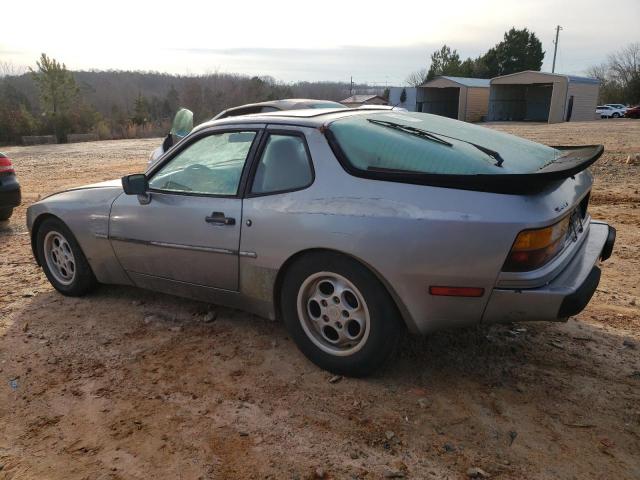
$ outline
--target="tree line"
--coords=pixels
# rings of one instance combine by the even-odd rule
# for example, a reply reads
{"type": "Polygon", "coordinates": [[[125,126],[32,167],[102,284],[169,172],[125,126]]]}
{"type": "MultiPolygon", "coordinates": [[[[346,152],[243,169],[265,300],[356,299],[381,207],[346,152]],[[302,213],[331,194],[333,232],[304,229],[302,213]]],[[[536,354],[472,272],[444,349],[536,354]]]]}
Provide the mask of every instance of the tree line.
{"type": "MultiPolygon", "coordinates": [[[[113,139],[163,135],[167,133],[172,117],[181,106],[194,111],[194,121],[198,123],[208,120],[224,109],[248,103],[287,98],[314,98],[338,101],[350,96],[350,84],[345,82],[298,82],[291,84],[282,83],[269,76],[251,76],[228,73],[212,73],[194,76],[173,75],[155,72],[113,71],[70,71],[60,62],[42,53],[35,66],[24,72],[8,64],[0,64],[0,144],[19,144],[24,135],[56,135],[58,142],[65,142],[69,133],[97,133],[100,139],[113,139]]],[[[358,84],[353,87],[360,93],[381,93],[380,89],[364,84],[358,84]]]]}
{"type": "Polygon", "coordinates": [[[542,49],[542,45],[537,36],[526,28],[520,29],[513,27],[504,34],[503,40],[483,54],[474,59],[470,57],[462,61],[458,52],[445,44],[438,50],[431,54],[429,68],[424,68],[409,75],[407,83],[413,86],[419,86],[439,75],[489,79],[498,76],[505,75],[526,70],[533,70],[537,71],[541,69],[545,53],[542,49]]]}
{"type": "MultiPolygon", "coordinates": [[[[520,29],[512,28],[504,34],[503,40],[475,59],[469,57],[463,61],[457,51],[446,45],[431,53],[429,67],[421,69],[410,74],[405,82],[412,86],[418,86],[440,75],[490,79],[497,76],[506,75],[526,70],[541,71],[545,53],[537,36],[526,28],[520,29]]],[[[599,103],[621,103],[629,105],[636,105],[640,103],[640,43],[632,43],[609,55],[605,63],[587,68],[586,76],[600,80],[599,103]]]]}

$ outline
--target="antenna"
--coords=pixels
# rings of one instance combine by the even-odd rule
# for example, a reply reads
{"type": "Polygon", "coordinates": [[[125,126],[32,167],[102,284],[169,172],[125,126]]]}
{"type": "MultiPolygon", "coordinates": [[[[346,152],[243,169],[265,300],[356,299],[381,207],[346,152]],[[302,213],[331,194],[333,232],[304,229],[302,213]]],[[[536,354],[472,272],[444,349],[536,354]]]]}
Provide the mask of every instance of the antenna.
{"type": "Polygon", "coordinates": [[[552,68],[552,73],[556,72],[555,71],[556,59],[558,44],[559,31],[564,29],[559,25],[557,25],[556,30],[556,34],[554,44],[554,52],[552,68]]]}

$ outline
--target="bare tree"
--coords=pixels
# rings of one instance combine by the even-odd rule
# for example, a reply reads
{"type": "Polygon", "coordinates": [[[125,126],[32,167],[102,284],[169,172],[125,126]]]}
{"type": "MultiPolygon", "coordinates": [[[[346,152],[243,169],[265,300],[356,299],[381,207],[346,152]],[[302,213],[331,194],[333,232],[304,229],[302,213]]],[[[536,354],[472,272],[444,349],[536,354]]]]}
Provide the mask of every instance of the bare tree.
{"type": "Polygon", "coordinates": [[[408,75],[405,81],[408,85],[416,87],[421,85],[425,83],[427,76],[428,72],[426,68],[423,68],[408,75]]]}
{"type": "Polygon", "coordinates": [[[605,63],[599,65],[595,65],[588,68],[586,72],[588,77],[593,78],[599,80],[602,84],[606,82],[609,75],[609,65],[605,63]]]}
{"type": "Polygon", "coordinates": [[[13,76],[18,76],[24,74],[27,68],[21,65],[17,65],[10,61],[0,61],[0,77],[13,76]]]}
{"type": "Polygon", "coordinates": [[[587,70],[587,74],[591,77],[599,80],[601,84],[599,94],[601,103],[612,102],[623,102],[634,104],[640,102],[640,43],[632,43],[616,52],[609,55],[607,62],[600,65],[593,66],[587,70]]]}
{"type": "Polygon", "coordinates": [[[609,68],[613,77],[625,86],[640,75],[640,43],[632,43],[612,54],[608,58],[609,68]]]}

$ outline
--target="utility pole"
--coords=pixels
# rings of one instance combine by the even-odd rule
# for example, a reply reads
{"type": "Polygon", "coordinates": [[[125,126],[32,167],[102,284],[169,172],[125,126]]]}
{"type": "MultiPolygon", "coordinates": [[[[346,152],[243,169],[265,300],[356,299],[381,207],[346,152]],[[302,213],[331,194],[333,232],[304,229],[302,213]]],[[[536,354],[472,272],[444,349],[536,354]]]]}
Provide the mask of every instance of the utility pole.
{"type": "Polygon", "coordinates": [[[560,25],[557,25],[556,30],[556,34],[554,44],[554,52],[552,68],[552,73],[556,72],[555,71],[556,59],[558,44],[559,31],[563,29],[560,25]]]}
{"type": "Polygon", "coordinates": [[[353,96],[353,78],[351,75],[350,84],[350,96],[353,96]]]}

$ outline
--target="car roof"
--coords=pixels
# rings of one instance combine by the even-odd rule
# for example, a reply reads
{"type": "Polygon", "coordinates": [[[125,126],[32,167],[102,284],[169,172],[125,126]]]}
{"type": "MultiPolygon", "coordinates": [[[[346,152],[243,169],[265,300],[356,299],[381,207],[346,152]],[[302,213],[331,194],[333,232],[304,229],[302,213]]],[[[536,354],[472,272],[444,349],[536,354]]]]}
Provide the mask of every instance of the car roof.
{"type": "Polygon", "coordinates": [[[194,131],[199,130],[213,126],[224,125],[253,124],[276,124],[318,127],[334,120],[348,116],[376,113],[376,111],[385,112],[389,112],[390,108],[382,108],[378,109],[370,108],[365,109],[349,108],[327,108],[325,109],[310,109],[288,110],[260,113],[237,116],[214,120],[203,123],[194,128],[194,131]]]}

